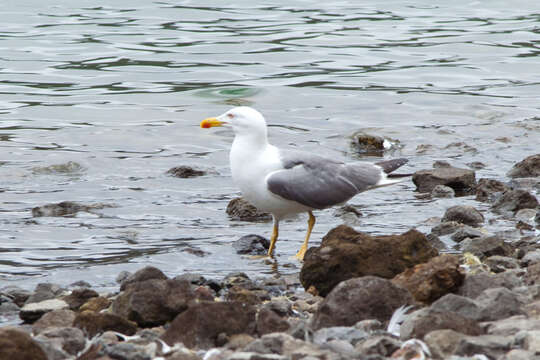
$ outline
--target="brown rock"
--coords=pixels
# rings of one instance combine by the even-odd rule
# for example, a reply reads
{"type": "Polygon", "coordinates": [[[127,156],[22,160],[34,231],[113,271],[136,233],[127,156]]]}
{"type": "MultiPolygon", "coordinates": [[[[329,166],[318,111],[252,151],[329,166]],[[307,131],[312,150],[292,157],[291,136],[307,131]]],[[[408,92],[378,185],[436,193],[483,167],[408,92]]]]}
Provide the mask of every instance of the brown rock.
{"type": "Polygon", "coordinates": [[[124,292],[117,296],[112,305],[113,313],[135,322],[140,326],[145,327],[151,327],[165,324],[187,308],[189,302],[195,299],[195,295],[189,282],[185,280],[178,280],[170,279],[166,280],[158,279],[152,279],[141,281],[130,284],[124,292]]]}
{"type": "Polygon", "coordinates": [[[223,333],[227,336],[244,333],[250,335],[255,333],[256,315],[256,311],[254,307],[236,302],[202,302],[192,305],[185,311],[176,317],[171,323],[169,327],[161,338],[170,345],[181,342],[186,346],[190,348],[198,348],[207,349],[216,346],[216,341],[219,335],[223,333]]]}
{"type": "Polygon", "coordinates": [[[159,279],[164,280],[168,279],[166,275],[160,270],[152,266],[147,266],[130,275],[122,282],[120,289],[122,291],[126,289],[128,285],[138,282],[153,279],[159,279]]]}
{"type": "Polygon", "coordinates": [[[507,174],[508,176],[513,178],[524,177],[536,177],[540,176],[540,154],[536,154],[528,157],[513,166],[513,167],[507,174]]]}
{"type": "Polygon", "coordinates": [[[91,298],[86,302],[79,308],[80,312],[85,311],[99,312],[107,308],[111,305],[111,300],[108,299],[104,297],[98,296],[99,297],[95,297],[91,298]]]}
{"type": "Polygon", "coordinates": [[[423,308],[410,314],[405,319],[400,328],[400,336],[402,340],[414,338],[421,339],[428,333],[435,330],[450,329],[468,335],[476,336],[485,333],[476,321],[453,312],[435,310],[431,308],[423,308]]]}
{"type": "Polygon", "coordinates": [[[187,166],[183,165],[183,166],[174,167],[165,172],[169,175],[180,178],[189,178],[202,176],[206,174],[204,171],[187,166]]]}
{"type": "Polygon", "coordinates": [[[78,310],[80,307],[82,305],[90,299],[99,296],[97,292],[91,289],[85,288],[79,288],[73,290],[70,295],[64,296],[63,300],[67,302],[71,310],[78,310]]]}
{"type": "Polygon", "coordinates": [[[240,197],[231,200],[227,205],[226,212],[232,220],[249,221],[255,222],[256,221],[268,221],[272,219],[271,215],[267,213],[261,212],[254,206],[242,198],[240,197]]]}
{"type": "Polygon", "coordinates": [[[471,253],[477,256],[482,259],[496,255],[503,256],[507,256],[512,255],[513,251],[512,247],[504,241],[504,239],[496,235],[494,236],[484,236],[473,238],[468,238],[464,240],[460,243],[461,250],[465,253],[471,253]]]}
{"type": "Polygon", "coordinates": [[[456,205],[447,209],[441,221],[444,222],[449,222],[453,221],[464,224],[472,226],[477,226],[484,222],[484,216],[477,210],[471,206],[456,205]]]}
{"type": "Polygon", "coordinates": [[[516,213],[518,211],[522,209],[535,209],[539,206],[539,202],[534,195],[527,191],[522,189],[518,189],[514,190],[510,190],[503,193],[502,196],[497,199],[492,206],[492,210],[499,213],[510,212],[516,213]]]}
{"type": "Polygon", "coordinates": [[[38,320],[32,325],[32,330],[34,334],[38,334],[44,330],[51,327],[68,327],[72,326],[74,321],[76,317],[76,313],[74,311],[66,309],[62,309],[49,312],[45,314],[38,320]]]}
{"type": "Polygon", "coordinates": [[[407,268],[426,261],[438,254],[437,250],[432,247],[428,239],[421,233],[415,230],[408,231],[400,235],[374,236],[358,232],[348,226],[342,225],[331,230],[323,239],[320,247],[312,247],[306,253],[300,275],[300,279],[305,290],[313,286],[321,296],[325,296],[340,282],[349,279],[368,275],[372,275],[387,278],[392,278],[407,268]]]}
{"type": "Polygon", "coordinates": [[[412,304],[413,300],[411,295],[407,290],[392,283],[391,281],[373,276],[366,276],[359,278],[355,278],[344,281],[334,288],[321,303],[318,310],[315,314],[313,320],[312,325],[314,329],[319,329],[324,327],[339,326],[351,326],[359,321],[367,319],[376,319],[382,322],[388,321],[396,309],[401,306],[407,304],[412,304]]]}
{"type": "Polygon", "coordinates": [[[491,200],[497,193],[501,193],[510,189],[507,185],[500,181],[492,179],[483,178],[479,180],[477,185],[475,189],[476,193],[476,200],[486,202],[491,200]]]}
{"type": "Polygon", "coordinates": [[[241,287],[237,285],[233,285],[235,286],[231,287],[226,295],[226,300],[233,302],[240,302],[245,304],[256,305],[266,300],[270,300],[270,297],[267,291],[261,290],[249,290],[241,287]]]}
{"type": "Polygon", "coordinates": [[[262,335],[274,332],[286,332],[290,327],[290,326],[286,319],[282,318],[275,312],[266,308],[262,308],[257,315],[257,331],[259,335],[262,335]]]}
{"type": "Polygon", "coordinates": [[[136,324],[117,315],[108,313],[81,312],[83,313],[78,314],[74,321],[74,326],[77,327],[86,332],[89,337],[93,337],[97,334],[110,330],[119,332],[126,335],[132,335],[136,333],[137,329],[136,324]]]}
{"type": "Polygon", "coordinates": [[[417,171],[412,178],[413,182],[417,187],[417,191],[422,192],[427,192],[431,193],[433,189],[436,185],[445,185],[453,188],[457,195],[465,195],[470,193],[476,187],[475,173],[473,170],[456,168],[454,167],[441,167],[437,168],[417,171]]]}
{"type": "Polygon", "coordinates": [[[447,359],[454,353],[456,348],[459,343],[466,335],[456,331],[448,329],[444,329],[442,330],[436,330],[432,331],[425,335],[424,341],[429,348],[432,354],[435,359],[447,359]]]}
{"type": "Polygon", "coordinates": [[[38,343],[32,339],[30,335],[18,329],[11,327],[0,328],[0,359],[19,360],[47,360],[47,356],[38,343]]]}
{"type": "Polygon", "coordinates": [[[426,263],[417,265],[404,271],[404,272],[396,276],[391,282],[407,289],[413,296],[416,301],[429,304],[448,293],[457,291],[463,282],[464,276],[460,270],[459,256],[448,254],[443,254],[431,259],[426,263]]]}

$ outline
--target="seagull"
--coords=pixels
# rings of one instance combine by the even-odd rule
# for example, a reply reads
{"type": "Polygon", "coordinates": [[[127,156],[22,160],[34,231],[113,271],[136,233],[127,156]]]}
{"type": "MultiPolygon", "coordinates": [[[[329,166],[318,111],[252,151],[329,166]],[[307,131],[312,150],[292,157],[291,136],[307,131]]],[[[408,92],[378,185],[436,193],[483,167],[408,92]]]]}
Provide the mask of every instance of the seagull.
{"type": "MultiPolygon", "coordinates": [[[[277,148],[268,142],[266,121],[261,113],[251,107],[241,106],[232,109],[219,116],[206,118],[200,124],[201,128],[227,126],[231,127],[235,134],[230,153],[230,166],[233,180],[240,189],[244,198],[259,210],[273,214],[273,229],[267,256],[272,256],[278,236],[280,220],[292,215],[304,212],[308,214],[308,228],[303,244],[295,257],[302,261],[307,250],[309,239],[316,220],[312,211],[323,209],[347,202],[358,193],[375,188],[394,184],[400,181],[387,175],[407,162],[407,159],[400,158],[376,163],[358,162],[348,164],[311,153],[277,148]]],[[[398,177],[408,175],[394,175],[398,177]]]]}

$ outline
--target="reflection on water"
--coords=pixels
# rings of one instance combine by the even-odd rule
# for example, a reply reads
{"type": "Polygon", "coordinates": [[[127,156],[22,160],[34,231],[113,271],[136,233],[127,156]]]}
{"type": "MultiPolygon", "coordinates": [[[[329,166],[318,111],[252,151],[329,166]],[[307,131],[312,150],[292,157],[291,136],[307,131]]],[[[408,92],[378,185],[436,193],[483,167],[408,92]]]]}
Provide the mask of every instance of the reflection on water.
{"type": "MultiPolygon", "coordinates": [[[[235,270],[258,274],[297,271],[299,265],[291,259],[303,236],[305,218],[283,223],[276,266],[235,255],[229,243],[248,232],[268,236],[268,224],[231,223],[224,213],[227,202],[238,193],[229,176],[227,151],[232,134],[225,130],[201,132],[197,125],[202,118],[218,115],[232,106],[253,105],[269,118],[271,142],[351,161],[360,155],[351,153],[349,136],[358,130],[399,140],[403,147],[396,155],[410,157],[410,172],[430,166],[434,159],[448,159],[458,167],[477,160],[487,165],[476,176],[502,178],[513,163],[538,150],[540,135],[538,99],[540,84],[538,10],[534,2],[521,1],[510,7],[504,1],[474,2],[457,1],[438,5],[423,0],[413,5],[397,1],[363,3],[343,2],[317,5],[303,1],[273,1],[264,6],[242,1],[225,5],[218,2],[171,2],[115,1],[113,6],[96,6],[94,1],[31,2],[7,4],[1,13],[0,50],[0,278],[29,287],[40,281],[72,282],[83,278],[96,286],[111,287],[118,272],[152,264],[173,275],[187,270],[218,277],[235,270]],[[31,217],[34,206],[73,200],[83,204],[106,203],[114,206],[93,212],[80,212],[70,217],[31,217]],[[188,165],[214,170],[205,177],[178,180],[164,174],[170,167],[188,165]]],[[[441,215],[450,204],[467,202],[483,208],[471,199],[452,199],[429,202],[415,199],[410,181],[394,187],[360,195],[351,202],[363,212],[356,228],[373,233],[397,233],[414,226],[426,231],[425,219],[441,215]]],[[[313,237],[314,243],[342,220],[330,209],[320,213],[313,237]]]]}

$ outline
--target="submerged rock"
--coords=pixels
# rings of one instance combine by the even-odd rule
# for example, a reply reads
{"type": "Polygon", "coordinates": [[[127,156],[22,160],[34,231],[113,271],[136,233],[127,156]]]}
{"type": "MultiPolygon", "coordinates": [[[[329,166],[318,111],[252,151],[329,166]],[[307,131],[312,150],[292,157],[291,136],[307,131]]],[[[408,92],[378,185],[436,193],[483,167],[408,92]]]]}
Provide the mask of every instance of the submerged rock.
{"type": "Polygon", "coordinates": [[[165,173],[167,174],[175,177],[182,178],[188,178],[197,177],[201,176],[206,175],[206,172],[202,170],[196,169],[192,167],[183,165],[183,166],[174,167],[170,169],[165,173]]]}
{"type": "Polygon", "coordinates": [[[431,193],[431,196],[435,198],[451,198],[455,197],[455,191],[451,187],[444,185],[436,185],[433,189],[431,193]]]}
{"type": "Polygon", "coordinates": [[[68,163],[60,164],[55,164],[47,166],[41,167],[35,167],[31,169],[34,174],[73,174],[82,172],[85,168],[77,162],[71,161],[66,162],[68,163]]]}
{"type": "Polygon", "coordinates": [[[412,178],[413,182],[417,187],[417,191],[422,192],[431,192],[438,185],[443,185],[451,187],[458,196],[466,195],[473,191],[476,185],[475,174],[474,170],[451,167],[441,167],[427,170],[421,170],[414,173],[412,178]]]}
{"type": "Polygon", "coordinates": [[[437,250],[432,247],[426,237],[421,233],[415,230],[411,230],[400,235],[373,236],[358,232],[348,226],[342,225],[331,230],[323,239],[320,247],[312,247],[306,253],[300,275],[301,282],[306,290],[313,286],[321,296],[326,296],[339,282],[352,278],[368,275],[373,275],[385,278],[392,278],[407,268],[426,261],[438,254],[437,250]]]}
{"type": "Polygon", "coordinates": [[[494,200],[494,197],[498,194],[506,191],[510,189],[507,185],[500,181],[493,179],[482,178],[478,182],[475,189],[476,193],[476,200],[479,201],[485,202],[494,200]]]}
{"type": "Polygon", "coordinates": [[[492,207],[492,211],[500,213],[509,212],[515,213],[521,209],[536,209],[539,205],[539,203],[535,196],[529,192],[521,189],[515,190],[510,190],[503,193],[501,197],[496,200],[492,207]]]}
{"type": "Polygon", "coordinates": [[[540,176],[540,154],[536,154],[528,157],[513,166],[513,167],[507,174],[508,176],[513,178],[524,177],[536,177],[540,176]]]}
{"type": "Polygon", "coordinates": [[[101,203],[98,203],[90,205],[85,205],[70,201],[65,201],[58,203],[48,204],[32,208],[32,217],[50,217],[73,216],[80,212],[87,212],[91,213],[95,210],[104,208],[113,207],[113,205],[101,203]]]}
{"type": "Polygon", "coordinates": [[[227,206],[226,212],[232,220],[247,221],[268,221],[272,219],[271,215],[267,213],[261,212],[254,206],[242,198],[240,196],[239,198],[235,198],[230,201],[227,206]]]}
{"type": "Polygon", "coordinates": [[[460,223],[472,226],[477,226],[484,222],[484,217],[478,210],[471,206],[457,205],[451,207],[447,209],[441,221],[446,222],[454,221],[460,223]]]}
{"type": "Polygon", "coordinates": [[[384,322],[389,320],[395,310],[401,306],[413,303],[413,299],[410,293],[405,289],[399,286],[395,285],[390,281],[385,279],[373,276],[364,276],[364,277],[349,279],[338,284],[327,296],[319,306],[318,310],[313,317],[312,325],[314,329],[337,326],[351,326],[359,321],[369,319],[374,319],[384,322]]]}
{"type": "Polygon", "coordinates": [[[266,254],[269,248],[270,244],[270,240],[258,235],[252,234],[243,236],[232,244],[233,247],[238,254],[264,255],[266,254]]]}

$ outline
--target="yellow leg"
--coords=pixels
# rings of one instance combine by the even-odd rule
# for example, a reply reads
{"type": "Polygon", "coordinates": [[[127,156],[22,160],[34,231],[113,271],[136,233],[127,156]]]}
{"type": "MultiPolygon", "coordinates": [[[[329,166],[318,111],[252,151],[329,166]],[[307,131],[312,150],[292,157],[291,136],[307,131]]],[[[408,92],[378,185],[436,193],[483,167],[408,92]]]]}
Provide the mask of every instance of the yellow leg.
{"type": "Polygon", "coordinates": [[[303,260],[308,247],[308,244],[311,233],[316,221],[315,217],[314,216],[310,210],[309,212],[308,227],[306,235],[304,242],[295,257],[299,260],[303,260]]]}
{"type": "Polygon", "coordinates": [[[275,218],[274,217],[273,226],[273,231],[271,236],[271,240],[268,252],[268,256],[272,256],[274,248],[275,248],[275,244],[277,240],[279,231],[279,221],[275,218]]]}

